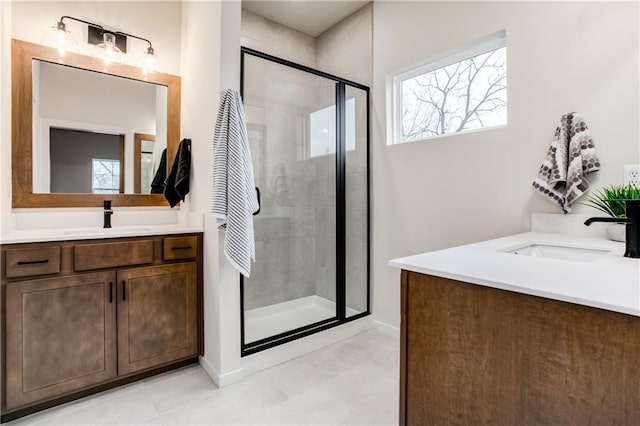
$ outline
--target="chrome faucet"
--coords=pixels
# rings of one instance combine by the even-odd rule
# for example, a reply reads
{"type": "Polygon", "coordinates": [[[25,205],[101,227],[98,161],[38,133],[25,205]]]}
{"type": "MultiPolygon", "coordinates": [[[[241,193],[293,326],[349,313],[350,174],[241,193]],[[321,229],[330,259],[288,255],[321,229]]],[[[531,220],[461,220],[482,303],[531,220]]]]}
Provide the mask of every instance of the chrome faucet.
{"type": "Polygon", "coordinates": [[[104,200],[104,223],[103,228],[111,228],[111,215],[113,215],[113,211],[111,207],[112,200],[104,200]]]}
{"type": "Polygon", "coordinates": [[[604,222],[625,223],[626,232],[625,236],[626,244],[625,257],[636,258],[640,258],[640,200],[625,200],[625,211],[626,217],[622,218],[610,217],[593,217],[586,220],[584,224],[588,226],[594,222],[604,222]]]}

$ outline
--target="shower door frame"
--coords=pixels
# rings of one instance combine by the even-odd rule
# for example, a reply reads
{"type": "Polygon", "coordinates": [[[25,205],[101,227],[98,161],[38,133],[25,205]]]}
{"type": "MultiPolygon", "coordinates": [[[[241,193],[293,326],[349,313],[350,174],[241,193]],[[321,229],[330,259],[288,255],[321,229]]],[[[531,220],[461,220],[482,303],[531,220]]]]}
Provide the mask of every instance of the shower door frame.
{"type": "Polygon", "coordinates": [[[336,85],[336,95],[335,99],[336,113],[336,316],[248,343],[245,342],[244,278],[242,274],[239,274],[240,282],[241,340],[241,357],[246,356],[302,338],[364,317],[370,315],[371,311],[370,232],[371,228],[370,195],[370,87],[290,61],[248,48],[241,46],[240,95],[244,98],[245,54],[334,81],[336,85]],[[366,245],[367,249],[366,264],[366,275],[367,305],[366,310],[350,317],[346,317],[346,169],[346,91],[347,85],[364,91],[366,96],[366,156],[367,232],[366,245]]]}

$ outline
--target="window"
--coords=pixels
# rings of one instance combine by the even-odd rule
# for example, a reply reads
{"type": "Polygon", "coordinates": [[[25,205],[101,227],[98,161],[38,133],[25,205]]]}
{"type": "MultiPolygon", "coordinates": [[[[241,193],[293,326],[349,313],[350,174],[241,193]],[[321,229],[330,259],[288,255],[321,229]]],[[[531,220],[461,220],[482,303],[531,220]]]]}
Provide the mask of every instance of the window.
{"type": "MultiPolygon", "coordinates": [[[[328,154],[332,154],[336,152],[336,106],[333,105],[311,113],[309,121],[310,127],[310,148],[309,157],[316,157],[328,154]]],[[[346,99],[345,121],[346,133],[346,150],[354,150],[356,141],[355,98],[346,99]]]]}
{"type": "Polygon", "coordinates": [[[507,121],[507,84],[506,35],[504,30],[478,41],[463,49],[431,60],[427,63],[393,77],[392,86],[393,93],[392,120],[393,134],[390,143],[402,143],[430,138],[442,135],[506,125],[507,121]]]}
{"type": "Polygon", "coordinates": [[[118,194],[120,191],[120,163],[118,160],[106,159],[100,159],[92,158],[92,193],[97,194],[118,194]]]}

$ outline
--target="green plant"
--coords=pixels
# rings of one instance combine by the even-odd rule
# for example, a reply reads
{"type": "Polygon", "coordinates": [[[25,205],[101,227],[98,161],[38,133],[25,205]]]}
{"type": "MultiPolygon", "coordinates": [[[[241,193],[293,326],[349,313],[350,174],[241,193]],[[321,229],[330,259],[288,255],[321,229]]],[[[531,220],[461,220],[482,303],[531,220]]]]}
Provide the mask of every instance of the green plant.
{"type": "Polygon", "coordinates": [[[625,204],[624,200],[629,199],[640,199],[640,188],[634,185],[628,184],[630,185],[612,185],[604,188],[587,197],[585,205],[588,205],[613,217],[625,217],[625,204]]]}

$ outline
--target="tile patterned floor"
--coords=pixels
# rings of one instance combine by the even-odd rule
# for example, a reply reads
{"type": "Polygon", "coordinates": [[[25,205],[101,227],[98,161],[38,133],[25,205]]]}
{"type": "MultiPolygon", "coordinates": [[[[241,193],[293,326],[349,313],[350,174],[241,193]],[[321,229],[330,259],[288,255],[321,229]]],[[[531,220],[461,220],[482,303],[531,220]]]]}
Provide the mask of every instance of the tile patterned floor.
{"type": "Polygon", "coordinates": [[[36,425],[322,425],[398,425],[398,391],[399,347],[398,338],[376,330],[370,330],[323,349],[247,377],[241,382],[219,390],[199,366],[189,367],[109,391],[8,423],[9,426],[36,425]]]}

